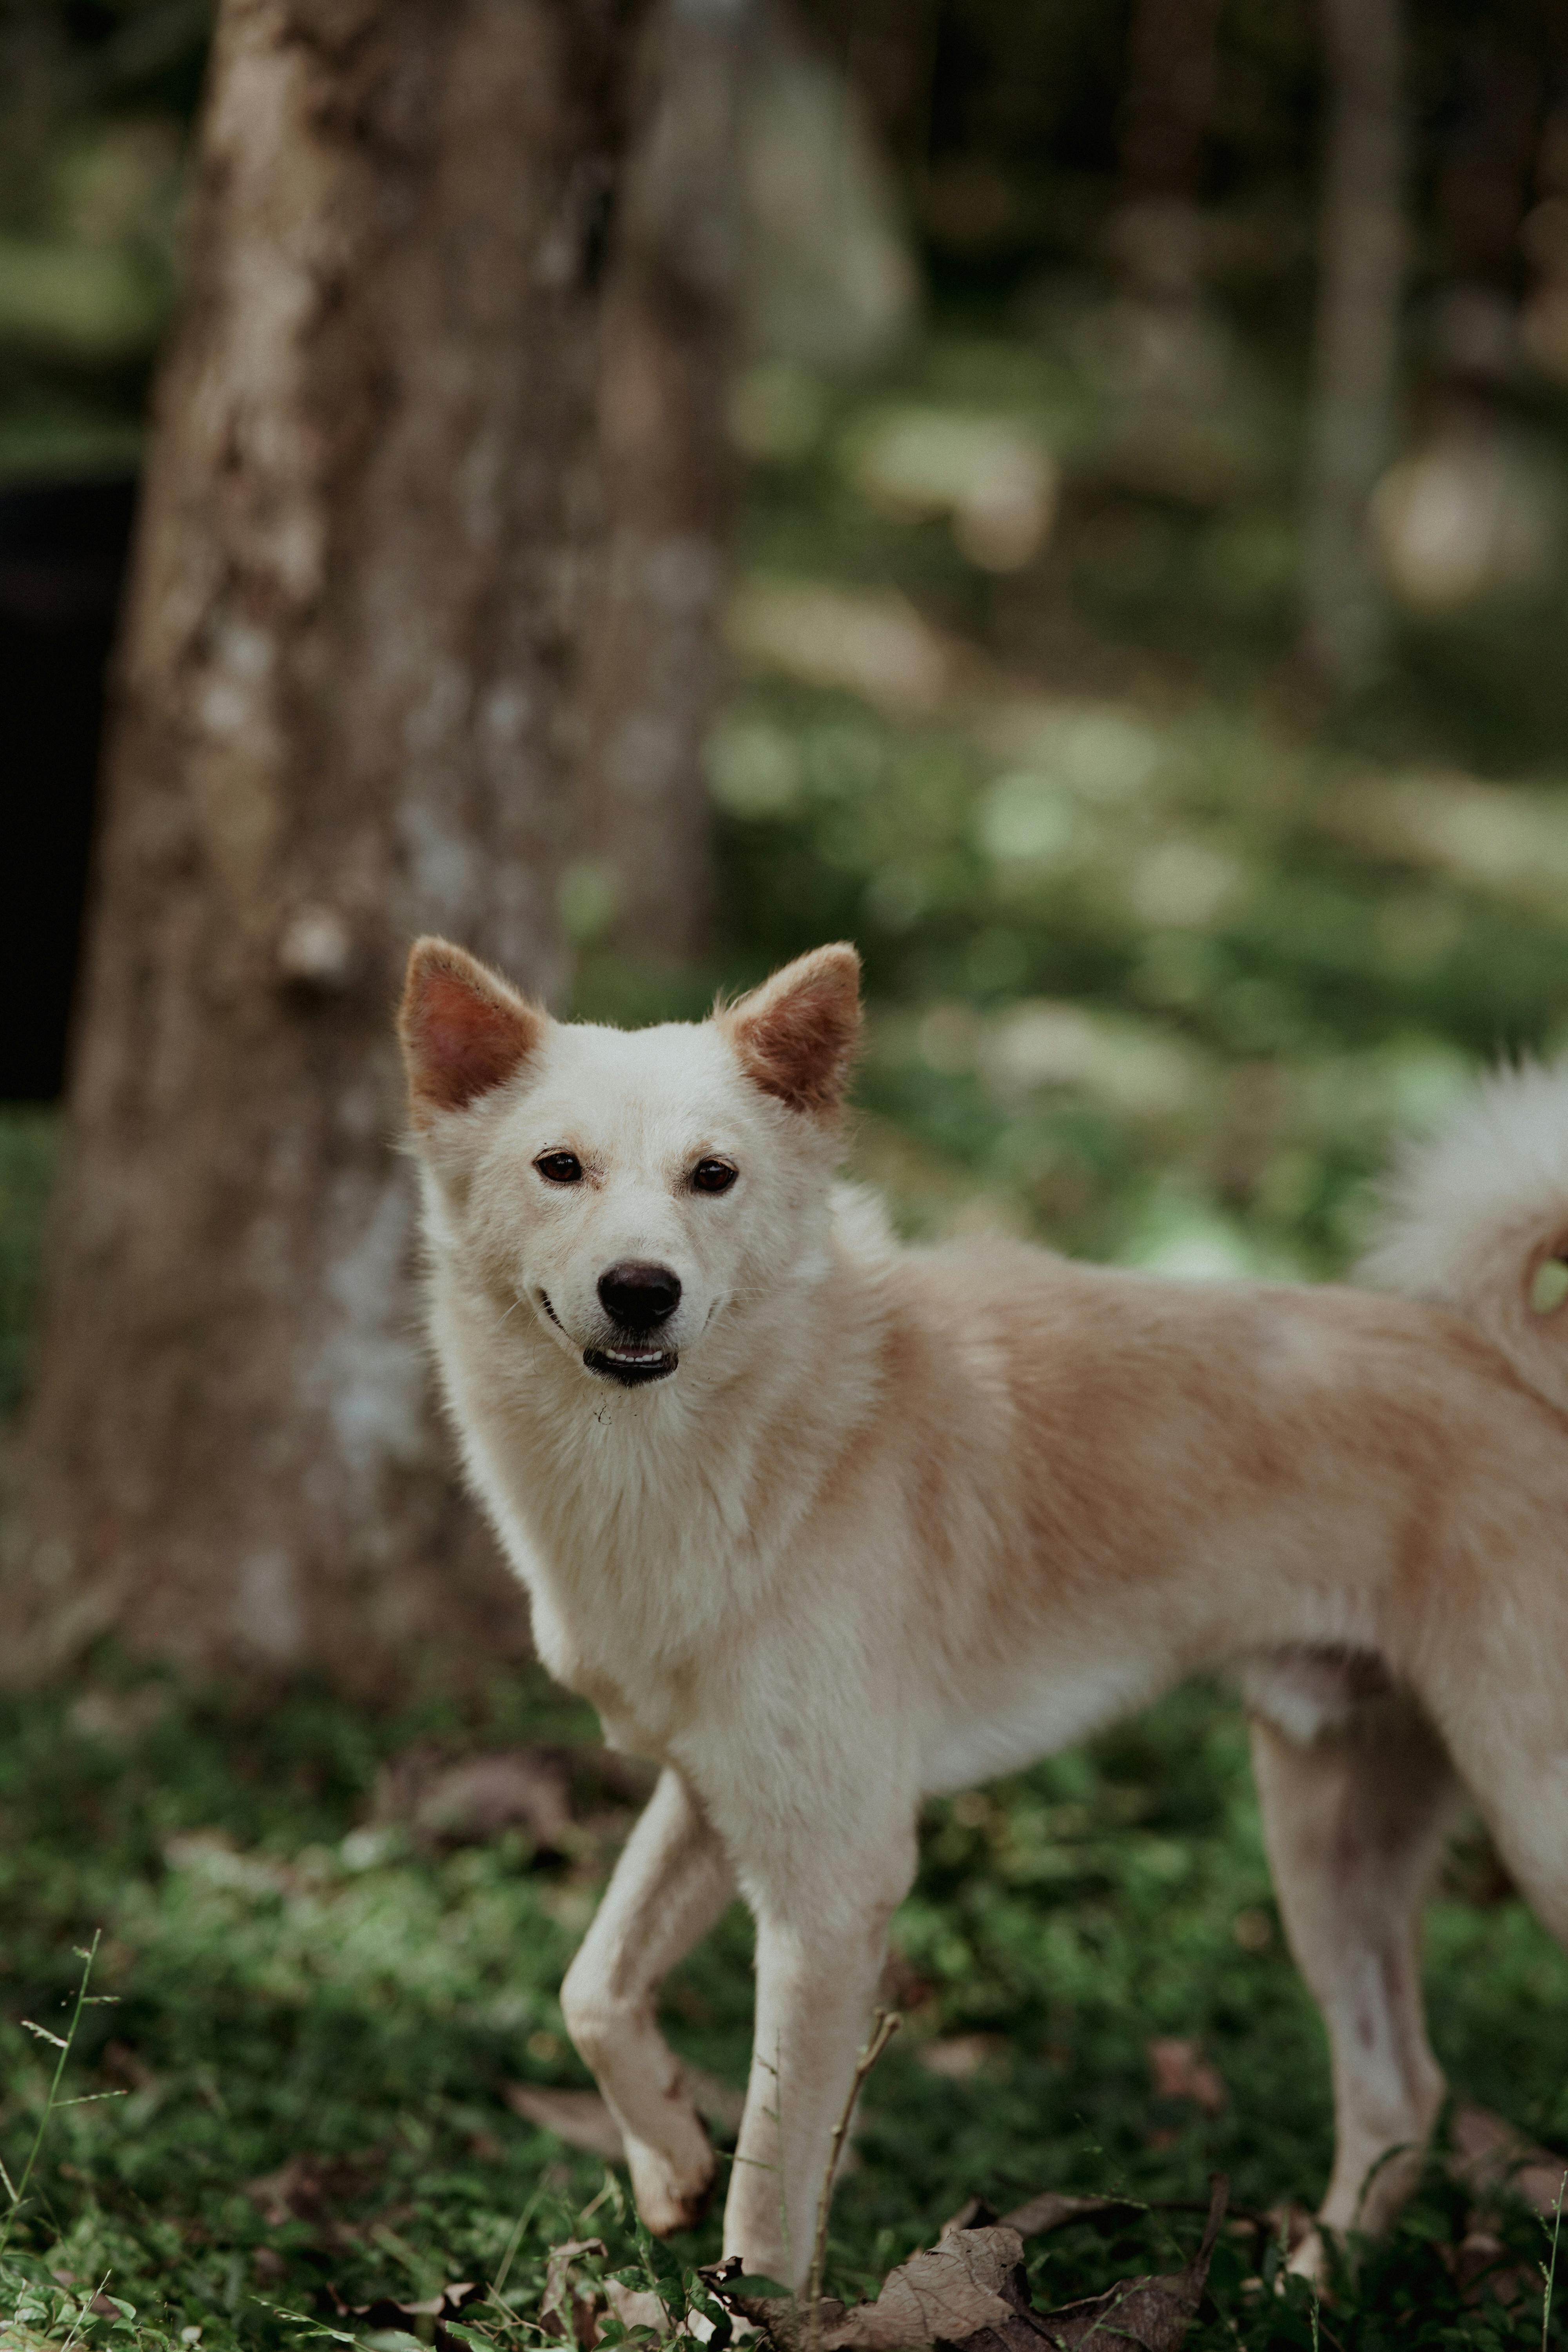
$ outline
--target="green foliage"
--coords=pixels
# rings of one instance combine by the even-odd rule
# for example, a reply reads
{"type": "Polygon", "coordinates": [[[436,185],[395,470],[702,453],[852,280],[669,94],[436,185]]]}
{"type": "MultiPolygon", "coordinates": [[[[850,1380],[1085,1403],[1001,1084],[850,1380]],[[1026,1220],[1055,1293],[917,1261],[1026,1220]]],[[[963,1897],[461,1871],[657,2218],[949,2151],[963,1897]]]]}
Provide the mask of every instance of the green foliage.
{"type": "MultiPolygon", "coordinates": [[[[0,1714],[1,2159],[18,2179],[59,2053],[20,2027],[24,2016],[64,2038],[82,1972],[72,1948],[102,1931],[92,1990],[113,2000],[83,2011],[62,2095],[125,2094],[57,2109],[0,2263],[14,2342],[171,2347],[198,2327],[209,2352],[302,2340],[312,2319],[381,2346],[383,2338],[337,2307],[427,2298],[451,2279],[493,2280],[511,2250],[501,2299],[468,2306],[474,2344],[531,2342],[547,2249],[567,2236],[602,2235],[609,2269],[645,2287],[649,2265],[672,2292],[717,2250],[717,2219],[666,2250],[640,2241],[616,2176],[516,2117],[504,2086],[586,2083],[561,2030],[558,1981],[613,1855],[614,1824],[586,1835],[571,1859],[538,1853],[515,1832],[494,1845],[432,1855],[369,1813],[377,1765],[415,1734],[466,1744],[586,1734],[590,1722],[542,1685],[500,1696],[484,1720],[374,1723],[306,1693],[258,1717],[110,1677],[71,1699],[10,1701],[0,1714]]],[[[972,2192],[1001,2209],[1044,2186],[1201,2201],[1211,2168],[1227,2168],[1244,2209],[1317,2193],[1329,2159],[1327,2071],[1320,2033],[1278,1934],[1235,1706],[1194,1689],[1100,1746],[931,1810],[920,1884],[898,1923],[896,1979],[909,2024],[871,2079],[853,2169],[833,2211],[828,2286],[852,2295],[922,2242],[972,2192]],[[1198,2038],[1230,2094],[1217,2114],[1153,2094],[1144,2042],[1160,2032],[1198,2038]]],[[[1436,2042],[1463,2084],[1541,2134],[1568,2129],[1568,1964],[1512,1899],[1475,1906],[1451,1895],[1436,1907],[1431,1971],[1436,2042]]],[[[1521,2345],[1541,2340],[1540,2294],[1464,2306],[1443,2256],[1463,2233],[1462,2200],[1437,2171],[1394,2240],[1343,2279],[1324,2323],[1338,2341],[1521,2345]]],[[[737,1911],[669,1985],[667,2026],[681,2054],[736,2084],[744,2080],[751,1991],[748,1925],[737,1911]]],[[[1190,2252],[1197,2221],[1154,2213],[1103,2237],[1079,2226],[1034,2248],[1037,2300],[1055,2303],[1190,2252]]],[[[1267,2233],[1225,2239],[1198,2345],[1310,2340],[1305,2293],[1277,2298],[1247,2283],[1273,2265],[1267,2233]]],[[[1506,2263],[1530,2272],[1545,2249],[1532,2217],[1503,2216],[1506,2263]]]]}
{"type": "MultiPolygon", "coordinates": [[[[873,1016],[859,1097],[858,1171],[888,1190],[906,1231],[929,1235],[989,1223],[1080,1251],[1184,1272],[1338,1275],[1354,1255],[1392,1133],[1436,1118],[1482,1060],[1563,1043],[1561,919],[1568,866],[1561,588],[1405,628],[1396,661],[1374,696],[1330,719],[1294,672],[1298,406],[1258,366],[1220,412],[1246,462],[1225,474],[1102,381],[1087,295],[1067,324],[992,341],[949,322],[888,383],[849,393],[765,370],[742,385],[738,415],[795,420],[753,471],[732,629],[738,676],[707,751],[724,868],[723,978],[736,982],[826,937],[852,936],[864,952],[873,1016]],[[932,461],[951,457],[951,427],[981,416],[1031,436],[1060,474],[1057,523],[1031,561],[989,573],[964,553],[962,515],[891,509],[866,455],[892,417],[903,452],[927,424],[932,461]],[[1150,481],[1151,445],[1170,478],[1150,481]]],[[[585,951],[579,1002],[611,1015],[636,1001],[634,977],[585,951]]]]}
{"type": "Polygon", "coordinates": [[[150,364],[178,291],[189,123],[198,94],[213,12],[212,0],[11,0],[0,17],[0,478],[126,465],[136,457],[150,364]]]}

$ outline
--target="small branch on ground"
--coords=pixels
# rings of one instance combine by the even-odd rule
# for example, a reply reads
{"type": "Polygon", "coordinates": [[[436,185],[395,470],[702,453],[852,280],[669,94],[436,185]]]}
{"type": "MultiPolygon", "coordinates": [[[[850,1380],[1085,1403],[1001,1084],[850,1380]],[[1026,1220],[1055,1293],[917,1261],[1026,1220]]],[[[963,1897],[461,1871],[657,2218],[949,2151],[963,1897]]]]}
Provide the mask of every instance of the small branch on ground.
{"type": "Polygon", "coordinates": [[[808,2285],[808,2352],[821,2352],[822,2324],[821,2301],[828,2218],[835,2177],[854,2110],[865,2082],[902,2021],[898,2012],[880,2008],[875,2014],[870,2037],[858,2056],[847,2099],[833,2133],[818,2203],[808,2285]]]}

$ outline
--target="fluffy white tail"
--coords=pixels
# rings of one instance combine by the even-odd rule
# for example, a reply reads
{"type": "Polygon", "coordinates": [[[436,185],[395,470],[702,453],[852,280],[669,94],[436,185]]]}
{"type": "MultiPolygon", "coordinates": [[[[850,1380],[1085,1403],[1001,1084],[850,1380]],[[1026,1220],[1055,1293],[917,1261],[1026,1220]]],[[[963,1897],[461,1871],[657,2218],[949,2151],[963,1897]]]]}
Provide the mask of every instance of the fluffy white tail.
{"type": "Polygon", "coordinates": [[[1494,1072],[1437,1135],[1405,1147],[1384,1186],[1381,1230],[1356,1272],[1359,1281],[1450,1308],[1469,1319],[1504,1353],[1525,1381],[1558,1407],[1568,1411],[1568,1055],[1547,1066],[1531,1065],[1494,1072]]]}

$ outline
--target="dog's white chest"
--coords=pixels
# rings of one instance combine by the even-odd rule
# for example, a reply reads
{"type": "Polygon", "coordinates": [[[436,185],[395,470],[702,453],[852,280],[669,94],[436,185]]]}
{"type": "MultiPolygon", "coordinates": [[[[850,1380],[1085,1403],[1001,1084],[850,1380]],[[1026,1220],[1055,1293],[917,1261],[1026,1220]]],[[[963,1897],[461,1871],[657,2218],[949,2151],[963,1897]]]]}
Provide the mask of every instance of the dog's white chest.
{"type": "Polygon", "coordinates": [[[1036,1668],[989,1704],[981,1705],[961,1721],[944,1724],[928,1754],[922,1774],[923,1794],[949,1794],[1025,1766],[1075,1744],[1142,1703],[1161,1679],[1161,1666],[1145,1656],[1069,1666],[1058,1659],[1041,1658],[1036,1668]]]}

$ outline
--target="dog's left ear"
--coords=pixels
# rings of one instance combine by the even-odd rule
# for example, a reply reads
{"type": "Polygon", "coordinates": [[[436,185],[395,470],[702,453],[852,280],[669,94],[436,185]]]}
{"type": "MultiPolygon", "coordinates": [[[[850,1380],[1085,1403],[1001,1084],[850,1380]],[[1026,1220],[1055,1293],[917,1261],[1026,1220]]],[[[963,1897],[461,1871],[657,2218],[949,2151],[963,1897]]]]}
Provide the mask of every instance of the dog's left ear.
{"type": "Polygon", "coordinates": [[[846,1092],[860,1033],[859,959],[853,946],[840,943],[818,949],[795,960],[717,1017],[749,1076],[763,1090],[795,1110],[820,1115],[838,1108],[846,1092]]]}

